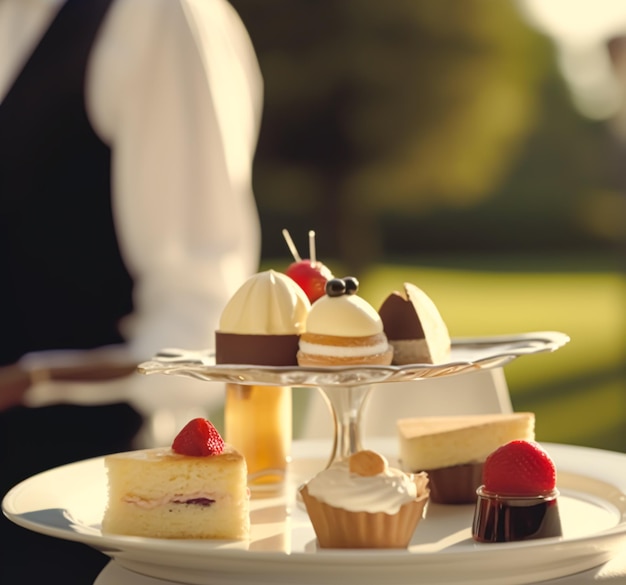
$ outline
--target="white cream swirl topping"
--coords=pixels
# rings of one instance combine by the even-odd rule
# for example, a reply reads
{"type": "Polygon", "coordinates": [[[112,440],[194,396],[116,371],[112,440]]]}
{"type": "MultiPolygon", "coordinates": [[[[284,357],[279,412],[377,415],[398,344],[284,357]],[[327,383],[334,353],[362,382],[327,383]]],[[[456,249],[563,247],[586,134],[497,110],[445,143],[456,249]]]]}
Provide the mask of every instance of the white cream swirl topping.
{"type": "Polygon", "coordinates": [[[220,319],[219,330],[224,333],[274,335],[282,335],[299,334],[303,332],[307,316],[311,305],[303,290],[289,277],[272,269],[254,275],[247,280],[230,299],[223,311],[220,319]]]}
{"type": "Polygon", "coordinates": [[[332,506],[354,512],[359,512],[396,514],[404,504],[414,501],[418,496],[418,490],[412,474],[407,474],[398,469],[392,468],[386,465],[384,471],[375,475],[365,476],[350,472],[348,462],[334,462],[330,467],[319,473],[307,483],[308,493],[320,501],[332,506]]]}

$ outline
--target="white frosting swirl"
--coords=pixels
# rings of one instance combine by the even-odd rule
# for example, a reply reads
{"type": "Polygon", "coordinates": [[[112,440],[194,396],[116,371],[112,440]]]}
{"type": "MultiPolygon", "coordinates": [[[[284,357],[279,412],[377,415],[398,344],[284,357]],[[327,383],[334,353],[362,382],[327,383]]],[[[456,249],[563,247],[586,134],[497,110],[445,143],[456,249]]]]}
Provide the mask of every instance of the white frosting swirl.
{"type": "Polygon", "coordinates": [[[299,334],[303,332],[306,319],[311,305],[303,290],[289,277],[272,269],[254,275],[245,282],[230,299],[223,311],[220,319],[219,330],[226,333],[245,334],[280,335],[299,334]]]}
{"type": "Polygon", "coordinates": [[[320,501],[332,506],[354,512],[362,512],[375,513],[382,512],[392,515],[397,513],[402,505],[414,501],[417,497],[417,487],[412,474],[407,474],[398,469],[387,467],[384,472],[371,476],[363,476],[350,472],[348,462],[334,462],[330,467],[319,473],[307,483],[308,493],[320,501]]]}

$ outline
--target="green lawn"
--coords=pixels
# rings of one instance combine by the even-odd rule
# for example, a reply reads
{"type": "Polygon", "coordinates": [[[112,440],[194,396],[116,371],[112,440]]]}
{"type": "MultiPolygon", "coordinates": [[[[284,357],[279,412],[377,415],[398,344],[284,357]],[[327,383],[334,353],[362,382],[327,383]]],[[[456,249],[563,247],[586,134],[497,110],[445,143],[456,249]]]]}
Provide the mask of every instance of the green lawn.
{"type": "Polygon", "coordinates": [[[562,331],[571,337],[571,342],[556,352],[523,357],[508,365],[505,370],[515,410],[530,410],[536,413],[537,439],[626,451],[626,321],[625,310],[626,288],[623,276],[618,270],[554,272],[506,271],[423,267],[406,265],[375,265],[361,277],[361,294],[377,308],[391,289],[400,287],[405,281],[414,283],[427,292],[439,307],[453,337],[493,335],[546,330],[562,331]]]}

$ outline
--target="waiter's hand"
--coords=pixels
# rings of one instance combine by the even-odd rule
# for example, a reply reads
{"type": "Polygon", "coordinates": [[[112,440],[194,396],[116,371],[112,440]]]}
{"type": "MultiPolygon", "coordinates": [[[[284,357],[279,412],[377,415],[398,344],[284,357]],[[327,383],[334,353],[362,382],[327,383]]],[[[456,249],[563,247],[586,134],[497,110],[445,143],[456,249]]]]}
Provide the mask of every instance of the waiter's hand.
{"type": "Polygon", "coordinates": [[[14,364],[12,365],[0,367],[0,412],[22,403],[24,395],[31,384],[31,376],[29,372],[14,364]]]}
{"type": "Polygon", "coordinates": [[[135,372],[138,364],[124,364],[115,362],[93,361],[78,365],[63,367],[56,367],[52,369],[37,369],[30,371],[17,364],[0,367],[0,412],[23,403],[25,393],[31,386],[39,381],[67,381],[71,382],[102,381],[128,376],[135,372]]]}

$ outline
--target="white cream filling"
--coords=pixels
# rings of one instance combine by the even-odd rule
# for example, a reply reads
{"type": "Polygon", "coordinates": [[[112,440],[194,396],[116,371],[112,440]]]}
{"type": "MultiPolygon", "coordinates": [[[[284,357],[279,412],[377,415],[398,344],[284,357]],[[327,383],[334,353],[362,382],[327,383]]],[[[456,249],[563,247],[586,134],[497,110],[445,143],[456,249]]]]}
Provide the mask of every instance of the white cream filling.
{"type": "Polygon", "coordinates": [[[300,352],[311,355],[317,355],[335,357],[354,357],[375,355],[385,353],[388,349],[388,343],[382,342],[368,346],[341,346],[316,344],[304,341],[301,339],[299,345],[300,352]]]}

